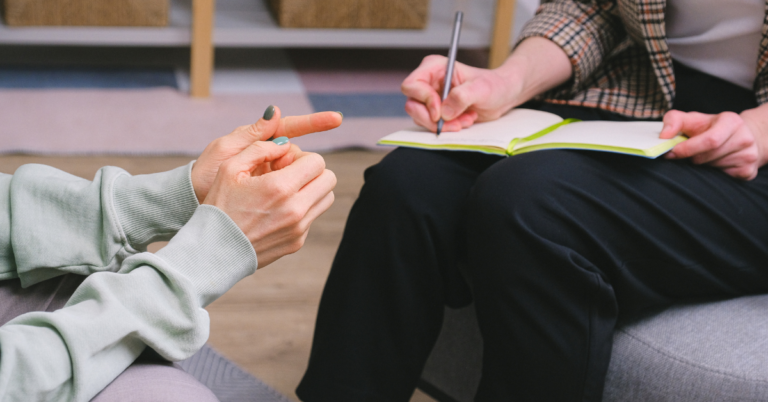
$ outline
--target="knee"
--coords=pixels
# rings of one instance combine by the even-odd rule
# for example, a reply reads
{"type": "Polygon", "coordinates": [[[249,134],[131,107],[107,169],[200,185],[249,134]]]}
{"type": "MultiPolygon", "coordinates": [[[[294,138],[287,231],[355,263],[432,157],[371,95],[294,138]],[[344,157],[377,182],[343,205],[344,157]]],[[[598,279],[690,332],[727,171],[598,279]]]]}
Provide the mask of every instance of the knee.
{"type": "Polygon", "coordinates": [[[436,152],[405,148],[398,148],[390,153],[379,163],[367,169],[364,176],[365,182],[358,202],[375,205],[378,211],[392,211],[397,214],[420,215],[435,207],[437,201],[441,199],[445,202],[451,202],[445,198],[455,199],[455,181],[450,168],[450,163],[444,155],[436,152]]]}
{"type": "Polygon", "coordinates": [[[519,221],[531,217],[540,217],[552,212],[553,207],[556,208],[567,195],[568,180],[567,173],[557,166],[561,163],[556,158],[557,152],[537,152],[530,154],[525,154],[506,159],[492,166],[479,176],[470,194],[469,203],[471,210],[478,210],[487,211],[484,215],[502,218],[512,218],[519,221]]]}
{"type": "Polygon", "coordinates": [[[161,400],[167,402],[219,402],[212,391],[189,374],[180,369],[169,364],[143,363],[135,363],[128,368],[91,401],[96,402],[143,401],[161,400]]]}
{"type": "Polygon", "coordinates": [[[573,240],[580,235],[573,230],[579,227],[584,204],[593,196],[582,186],[587,174],[578,166],[580,155],[559,151],[547,151],[518,155],[504,160],[487,169],[477,180],[470,194],[468,207],[469,213],[469,236],[484,237],[485,241],[500,242],[498,234],[501,230],[506,234],[504,248],[525,247],[525,238],[543,240],[566,246],[572,245],[573,240]]]}

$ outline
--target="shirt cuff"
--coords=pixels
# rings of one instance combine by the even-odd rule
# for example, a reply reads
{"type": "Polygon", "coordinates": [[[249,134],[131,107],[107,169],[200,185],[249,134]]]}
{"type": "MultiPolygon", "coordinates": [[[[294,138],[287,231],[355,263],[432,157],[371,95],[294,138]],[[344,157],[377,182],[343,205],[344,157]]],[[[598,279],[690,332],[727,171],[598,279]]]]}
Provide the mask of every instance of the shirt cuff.
{"type": "Polygon", "coordinates": [[[258,266],[257,256],[249,240],[231,218],[218,208],[208,205],[200,205],[189,221],[167,245],[155,254],[191,281],[200,300],[201,306],[206,306],[222,295],[243,278],[254,273],[258,266]]]}
{"type": "Polygon", "coordinates": [[[158,241],[165,241],[174,236],[191,217],[199,205],[191,182],[191,169],[194,161],[186,165],[166,172],[136,176],[122,175],[114,180],[114,207],[120,224],[131,247],[140,251],[145,251],[148,244],[158,241]]]}

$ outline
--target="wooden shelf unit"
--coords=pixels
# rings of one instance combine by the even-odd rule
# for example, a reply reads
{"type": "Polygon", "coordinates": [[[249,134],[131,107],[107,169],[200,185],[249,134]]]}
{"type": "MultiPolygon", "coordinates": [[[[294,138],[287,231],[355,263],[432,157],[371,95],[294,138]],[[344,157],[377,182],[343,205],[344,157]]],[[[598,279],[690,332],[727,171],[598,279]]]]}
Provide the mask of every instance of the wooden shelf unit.
{"type": "MultiPolygon", "coordinates": [[[[307,29],[287,29],[277,26],[262,0],[172,0],[168,27],[8,27],[0,23],[0,45],[64,45],[87,46],[154,46],[191,47],[191,96],[208,97],[213,64],[213,48],[218,47],[306,47],[405,48],[447,48],[452,27],[453,11],[463,2],[455,0],[431,0],[429,21],[425,30],[307,29]]],[[[471,0],[471,7],[467,7],[461,41],[461,48],[486,48],[491,45],[491,67],[497,67],[509,51],[515,0],[471,0]]]]}

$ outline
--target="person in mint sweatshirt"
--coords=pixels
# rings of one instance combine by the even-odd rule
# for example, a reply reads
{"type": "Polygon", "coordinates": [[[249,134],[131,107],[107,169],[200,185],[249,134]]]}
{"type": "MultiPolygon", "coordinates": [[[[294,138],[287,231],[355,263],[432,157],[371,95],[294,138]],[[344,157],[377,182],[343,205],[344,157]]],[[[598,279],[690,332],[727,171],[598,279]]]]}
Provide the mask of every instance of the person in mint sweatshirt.
{"type": "Polygon", "coordinates": [[[280,119],[280,110],[271,106],[258,122],[211,142],[197,161],[165,173],[133,176],[116,167],[103,167],[90,182],[47,166],[33,164],[21,166],[13,175],[0,174],[0,304],[0,397],[1,401],[102,401],[142,399],[142,392],[163,400],[216,400],[203,386],[186,392],[175,367],[155,364],[150,376],[133,362],[147,349],[169,361],[185,360],[201,348],[209,336],[209,317],[204,308],[241,279],[302,246],[311,223],[333,203],[336,180],[319,155],[303,152],[285,138],[331,129],[341,124],[342,115],[332,112],[280,119]],[[154,254],[146,252],[147,244],[171,239],[166,247],[154,254]],[[158,384],[169,387],[167,394],[157,395],[158,384]]]}

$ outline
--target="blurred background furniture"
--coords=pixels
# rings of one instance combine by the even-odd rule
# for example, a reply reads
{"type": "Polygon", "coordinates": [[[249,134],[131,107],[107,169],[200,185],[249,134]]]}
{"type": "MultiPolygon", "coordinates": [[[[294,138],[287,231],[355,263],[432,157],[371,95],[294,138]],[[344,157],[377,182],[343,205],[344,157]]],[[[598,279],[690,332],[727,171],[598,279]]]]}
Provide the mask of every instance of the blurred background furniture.
{"type": "MultiPolygon", "coordinates": [[[[264,0],[219,0],[218,4],[213,0],[171,0],[168,27],[12,27],[0,23],[0,45],[120,46],[191,47],[190,73],[191,77],[190,94],[195,97],[208,97],[214,61],[214,47],[286,48],[299,47],[356,48],[429,48],[442,49],[448,46],[454,9],[464,9],[466,15],[461,40],[461,48],[491,48],[491,67],[499,65],[509,51],[516,0],[430,0],[429,20],[424,30],[376,29],[294,29],[280,28],[273,19],[264,0]]],[[[527,17],[523,16],[514,25],[519,27],[527,17]]],[[[534,1],[523,2],[530,9],[534,1]]],[[[529,15],[533,10],[526,10],[529,15]]]]}
{"type": "MultiPolygon", "coordinates": [[[[658,402],[709,402],[768,401],[768,294],[708,303],[675,306],[654,314],[621,324],[614,335],[613,354],[606,380],[603,402],[653,401],[658,402]]],[[[440,402],[472,402],[481,375],[482,342],[474,310],[474,305],[459,310],[447,309],[442,331],[423,372],[419,388],[440,402]]]]}

